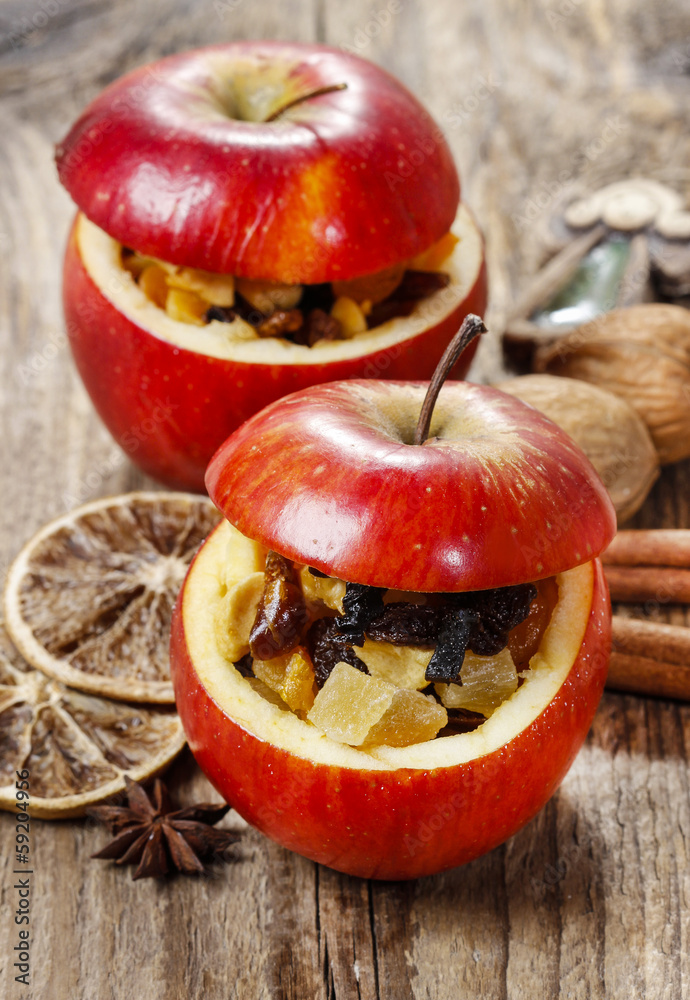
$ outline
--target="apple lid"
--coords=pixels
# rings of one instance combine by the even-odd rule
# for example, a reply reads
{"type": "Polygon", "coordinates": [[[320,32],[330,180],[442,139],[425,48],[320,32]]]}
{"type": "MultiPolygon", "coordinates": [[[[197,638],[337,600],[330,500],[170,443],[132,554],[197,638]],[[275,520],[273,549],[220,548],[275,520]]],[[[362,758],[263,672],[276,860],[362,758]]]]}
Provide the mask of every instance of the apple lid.
{"type": "Polygon", "coordinates": [[[409,258],[429,247],[451,227],[460,198],[459,181],[449,148],[433,119],[405,87],[381,68],[352,54],[324,46],[274,42],[240,42],[213,46],[173,56],[134,71],[114,82],[87,107],[55,152],[59,177],[82,212],[113,238],[138,251],[180,265],[288,283],[317,283],[369,274],[409,258]]]}
{"type": "Polygon", "coordinates": [[[495,389],[461,382],[446,382],[434,407],[429,438],[420,446],[411,443],[428,384],[349,379],[295,392],[256,414],[222,445],[207,468],[206,483],[210,496],[228,520],[244,534],[281,554],[347,581],[402,590],[446,592],[496,588],[545,578],[593,559],[608,545],[616,531],[615,511],[606,490],[588,459],[567,434],[534,408],[495,389]]]}

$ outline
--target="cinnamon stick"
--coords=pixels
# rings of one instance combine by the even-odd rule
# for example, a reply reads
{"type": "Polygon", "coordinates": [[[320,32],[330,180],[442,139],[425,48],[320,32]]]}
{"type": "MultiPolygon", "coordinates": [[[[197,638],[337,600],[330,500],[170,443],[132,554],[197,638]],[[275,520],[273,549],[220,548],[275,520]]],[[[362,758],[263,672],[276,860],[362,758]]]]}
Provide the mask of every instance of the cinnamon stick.
{"type": "Polygon", "coordinates": [[[605,573],[613,601],[626,602],[638,601],[645,602],[656,602],[660,604],[690,602],[690,569],[681,569],[674,566],[656,566],[605,565],[605,573]]]}
{"type": "Polygon", "coordinates": [[[613,646],[606,686],[611,689],[659,697],[690,701],[690,629],[680,626],[638,620],[613,615],[613,646]]]}
{"type": "Polygon", "coordinates": [[[608,565],[678,567],[690,567],[690,529],[655,529],[653,530],[625,530],[619,531],[606,551],[602,554],[602,561],[608,565]]]}

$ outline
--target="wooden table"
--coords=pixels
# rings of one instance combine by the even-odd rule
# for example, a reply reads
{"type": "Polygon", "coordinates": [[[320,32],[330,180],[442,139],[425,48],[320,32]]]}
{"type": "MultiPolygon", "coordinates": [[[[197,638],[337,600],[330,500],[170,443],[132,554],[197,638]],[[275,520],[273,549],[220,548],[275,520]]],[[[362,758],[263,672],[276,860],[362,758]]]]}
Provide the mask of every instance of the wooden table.
{"type": "MultiPolygon", "coordinates": [[[[73,208],[56,179],[51,148],[86,102],[117,75],[155,57],[207,42],[257,36],[321,41],[348,46],[391,69],[419,94],[445,128],[461,169],[465,195],[486,230],[492,292],[490,320],[498,324],[522,281],[537,265],[534,235],[559,196],[580,180],[590,184],[634,173],[652,175],[690,194],[690,18],[683,0],[651,5],[620,0],[376,0],[226,0],[116,0],[0,0],[0,305],[3,441],[0,555],[4,569],[26,537],[78,495],[84,499],[150,485],[127,461],[106,463],[114,448],[77,378],[64,337],[59,294],[60,257],[73,208]]],[[[449,1000],[460,997],[678,998],[690,995],[690,799],[688,789],[690,706],[606,694],[586,745],[557,795],[531,824],[502,848],[464,868],[409,884],[368,883],[337,874],[282,850],[232,816],[223,822],[243,831],[231,865],[212,878],[132,883],[127,872],[87,858],[106,836],[87,822],[34,823],[35,874],[32,919],[32,986],[28,992],[13,981],[13,857],[2,852],[2,996],[51,1000],[160,1000],[173,998],[449,1000]]],[[[636,524],[690,526],[690,464],[667,468],[636,524]]],[[[170,780],[185,800],[210,793],[189,757],[175,764],[170,780]]],[[[478,381],[499,374],[499,350],[495,339],[483,345],[472,375],[478,381]]],[[[6,845],[13,836],[14,820],[3,814],[0,825],[6,845]]],[[[662,609],[666,617],[683,622],[680,609],[662,609]]]]}

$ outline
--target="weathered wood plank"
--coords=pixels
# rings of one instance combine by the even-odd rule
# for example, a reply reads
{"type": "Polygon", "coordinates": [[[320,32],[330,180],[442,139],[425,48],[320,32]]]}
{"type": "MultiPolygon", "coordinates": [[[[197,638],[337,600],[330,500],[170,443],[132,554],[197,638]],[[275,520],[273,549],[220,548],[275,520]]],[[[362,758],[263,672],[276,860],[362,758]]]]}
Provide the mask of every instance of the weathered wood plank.
{"type": "MultiPolygon", "coordinates": [[[[486,229],[492,293],[490,320],[499,325],[521,283],[539,264],[539,238],[557,202],[579,184],[607,180],[627,169],[667,180],[689,194],[689,14],[680,0],[652,8],[632,7],[623,1],[530,4],[520,0],[352,3],[159,0],[141,6],[132,0],[0,0],[0,331],[0,405],[3,417],[0,535],[2,567],[40,524],[76,501],[149,483],[120,456],[97,419],[69,361],[60,315],[59,260],[73,208],[53,174],[52,147],[85,102],[119,74],[156,56],[206,42],[243,37],[315,38],[354,49],[386,66],[422,96],[446,130],[462,172],[465,195],[486,229]]],[[[366,883],[318,868],[269,842],[232,815],[223,822],[243,832],[232,863],[213,878],[141,884],[107,863],[86,860],[107,835],[90,823],[34,824],[35,890],[32,924],[32,990],[26,994],[12,980],[12,855],[2,852],[0,894],[6,918],[0,927],[0,968],[4,995],[34,1000],[148,997],[260,998],[449,999],[459,997],[680,998],[690,982],[690,790],[688,786],[690,708],[607,694],[587,743],[559,792],[540,816],[506,846],[459,870],[415,883],[366,883]]],[[[666,470],[635,524],[690,526],[690,463],[666,470]]],[[[188,756],[174,766],[170,780],[185,802],[214,796],[188,756]]],[[[496,337],[483,344],[473,377],[486,380],[499,372],[496,337]]],[[[686,621],[684,610],[662,606],[647,610],[655,617],[686,621]]],[[[13,820],[0,815],[4,843],[12,843],[13,820]]]]}

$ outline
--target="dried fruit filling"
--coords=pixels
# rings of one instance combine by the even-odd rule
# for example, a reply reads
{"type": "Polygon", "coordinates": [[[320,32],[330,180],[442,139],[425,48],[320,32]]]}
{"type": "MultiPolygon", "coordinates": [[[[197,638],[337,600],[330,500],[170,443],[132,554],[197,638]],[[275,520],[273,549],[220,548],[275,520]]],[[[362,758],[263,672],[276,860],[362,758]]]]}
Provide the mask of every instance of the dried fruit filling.
{"type": "Polygon", "coordinates": [[[314,285],[288,285],[249,279],[173,265],[159,259],[145,256],[125,246],[121,252],[122,265],[146,296],[172,319],[192,325],[204,326],[215,320],[227,324],[234,338],[241,340],[276,337],[310,347],[321,341],[350,339],[393,318],[410,315],[419,301],[446,287],[451,279],[439,267],[452,252],[459,239],[449,232],[422,254],[412,260],[360,278],[314,285]]]}
{"type": "Polygon", "coordinates": [[[555,578],[493,590],[464,593],[407,593],[342,581],[268,551],[263,572],[256,571],[227,590],[220,608],[216,632],[221,650],[259,694],[310,723],[336,741],[365,749],[383,744],[400,747],[477,728],[523,683],[559,597],[555,578]]]}

